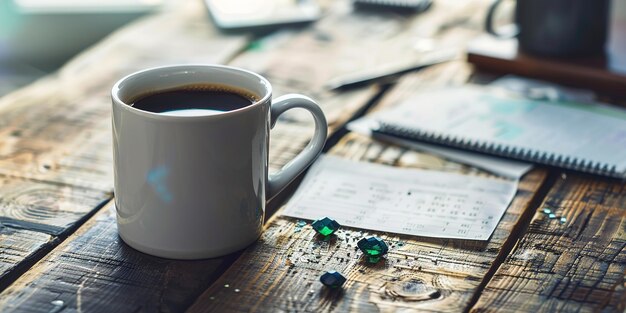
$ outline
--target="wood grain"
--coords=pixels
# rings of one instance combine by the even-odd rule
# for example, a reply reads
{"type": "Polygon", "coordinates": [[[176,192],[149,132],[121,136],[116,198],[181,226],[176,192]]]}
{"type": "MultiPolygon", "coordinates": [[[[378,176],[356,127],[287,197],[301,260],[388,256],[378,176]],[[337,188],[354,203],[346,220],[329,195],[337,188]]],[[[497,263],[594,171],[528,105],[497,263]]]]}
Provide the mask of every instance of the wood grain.
{"type": "MultiPolygon", "coordinates": [[[[320,240],[309,226],[297,231],[296,220],[278,215],[269,222],[261,239],[247,250],[191,307],[190,312],[246,312],[250,311],[347,312],[368,312],[414,310],[441,312],[456,312],[464,310],[469,304],[481,281],[490,268],[520,217],[526,209],[545,178],[545,171],[534,170],[521,181],[518,193],[489,241],[454,240],[399,235],[344,228],[337,236],[329,241],[320,240]],[[390,244],[391,251],[386,259],[375,265],[366,264],[356,246],[356,241],[367,235],[379,235],[390,244]],[[332,269],[338,270],[347,277],[348,281],[341,290],[332,291],[320,284],[319,277],[323,272],[332,269]]],[[[464,171],[458,165],[430,156],[411,151],[404,151],[355,134],[349,134],[332,149],[332,154],[380,163],[416,167],[445,169],[449,166],[455,171],[464,171]],[[404,153],[411,153],[413,157],[406,157],[404,153]]]]}
{"type": "Polygon", "coordinates": [[[44,245],[48,245],[53,243],[53,237],[43,233],[32,231],[0,226],[0,245],[3,249],[0,249],[0,285],[3,280],[4,282],[4,277],[13,273],[22,261],[34,257],[36,252],[44,245]]]}
{"type": "Polygon", "coordinates": [[[540,210],[535,214],[527,231],[487,285],[472,312],[511,312],[516,311],[539,312],[623,312],[626,308],[626,183],[579,175],[564,175],[551,190],[541,207],[553,210],[559,218],[551,219],[540,210]],[[563,224],[558,220],[561,216],[567,220],[563,224]]]}
{"type": "Polygon", "coordinates": [[[133,249],[122,242],[117,233],[114,207],[110,205],[99,212],[75,233],[1,294],[0,299],[0,307],[2,312],[55,312],[68,311],[89,312],[97,311],[106,312],[177,312],[189,306],[194,300],[236,255],[199,261],[177,261],[148,256],[133,249]]]}
{"type": "Polygon", "coordinates": [[[82,219],[85,213],[101,206],[105,202],[113,196],[109,193],[92,189],[34,181],[27,179],[5,177],[0,183],[0,189],[2,193],[0,200],[0,226],[28,229],[57,236],[61,234],[66,230],[82,219]]]}

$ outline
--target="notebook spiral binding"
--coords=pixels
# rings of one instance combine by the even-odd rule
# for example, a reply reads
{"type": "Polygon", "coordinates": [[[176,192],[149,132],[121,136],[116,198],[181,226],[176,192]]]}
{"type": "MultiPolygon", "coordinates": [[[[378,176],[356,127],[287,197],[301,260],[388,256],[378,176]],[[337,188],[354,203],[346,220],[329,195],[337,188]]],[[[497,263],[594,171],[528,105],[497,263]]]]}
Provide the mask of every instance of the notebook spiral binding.
{"type": "Polygon", "coordinates": [[[358,0],[355,2],[361,3],[376,4],[380,5],[397,6],[402,6],[407,7],[424,3],[426,1],[424,0],[358,0]]]}
{"type": "Polygon", "coordinates": [[[625,173],[618,172],[615,165],[605,164],[586,159],[573,158],[569,156],[558,155],[544,151],[530,149],[513,146],[505,146],[493,143],[439,134],[412,129],[408,129],[383,122],[379,122],[379,127],[378,132],[412,140],[422,140],[427,142],[459,148],[521,160],[532,162],[594,174],[626,179],[625,173]]]}
{"type": "Polygon", "coordinates": [[[419,11],[423,11],[429,8],[433,0],[353,0],[353,3],[358,6],[362,6],[376,8],[394,8],[414,10],[419,11]]]}

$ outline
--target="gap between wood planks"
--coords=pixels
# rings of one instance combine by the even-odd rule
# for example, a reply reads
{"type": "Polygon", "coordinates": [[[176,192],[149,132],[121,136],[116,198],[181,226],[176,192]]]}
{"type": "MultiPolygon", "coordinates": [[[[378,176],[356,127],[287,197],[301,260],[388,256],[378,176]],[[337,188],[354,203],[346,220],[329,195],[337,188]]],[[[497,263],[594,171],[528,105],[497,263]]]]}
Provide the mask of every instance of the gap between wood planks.
{"type": "Polygon", "coordinates": [[[476,290],[464,312],[467,313],[473,308],[478,301],[484,289],[491,280],[500,266],[505,262],[507,256],[510,254],[526,232],[536,211],[546,198],[547,195],[555,183],[558,177],[558,173],[554,170],[549,172],[547,177],[542,183],[538,190],[533,196],[526,209],[520,217],[517,223],[502,246],[497,256],[476,290]]]}
{"type": "MultiPolygon", "coordinates": [[[[2,292],[11,285],[24,274],[53,250],[73,234],[97,213],[105,207],[114,198],[110,197],[101,202],[92,210],[87,213],[64,231],[64,232],[54,236],[51,240],[25,259],[17,264],[15,268],[6,274],[0,282],[0,293],[2,292]]],[[[4,225],[4,227],[16,229],[26,229],[39,232],[42,232],[37,229],[15,227],[11,225],[4,225]]]]}

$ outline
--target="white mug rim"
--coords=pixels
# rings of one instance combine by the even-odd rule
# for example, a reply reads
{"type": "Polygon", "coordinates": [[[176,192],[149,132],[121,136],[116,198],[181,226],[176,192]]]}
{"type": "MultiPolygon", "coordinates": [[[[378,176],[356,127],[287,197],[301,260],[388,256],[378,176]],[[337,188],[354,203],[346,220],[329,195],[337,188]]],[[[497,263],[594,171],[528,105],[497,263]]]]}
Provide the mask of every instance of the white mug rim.
{"type": "MultiPolygon", "coordinates": [[[[231,66],[208,64],[177,64],[154,67],[137,71],[126,76],[117,81],[112,88],[111,93],[113,104],[121,109],[134,114],[148,118],[163,120],[181,121],[206,120],[219,119],[236,115],[252,110],[266,102],[270,101],[272,94],[272,87],[270,83],[267,79],[260,75],[251,71],[231,66]],[[197,68],[212,69],[219,69],[237,72],[245,74],[257,80],[264,86],[265,92],[260,98],[251,104],[241,108],[214,114],[191,116],[185,116],[169,115],[147,111],[135,108],[121,99],[119,96],[120,91],[124,88],[122,85],[132,78],[152,72],[167,70],[173,71],[188,70],[197,68]]],[[[240,86],[232,86],[237,88],[248,89],[240,86]]],[[[173,89],[180,86],[172,86],[173,89]]]]}

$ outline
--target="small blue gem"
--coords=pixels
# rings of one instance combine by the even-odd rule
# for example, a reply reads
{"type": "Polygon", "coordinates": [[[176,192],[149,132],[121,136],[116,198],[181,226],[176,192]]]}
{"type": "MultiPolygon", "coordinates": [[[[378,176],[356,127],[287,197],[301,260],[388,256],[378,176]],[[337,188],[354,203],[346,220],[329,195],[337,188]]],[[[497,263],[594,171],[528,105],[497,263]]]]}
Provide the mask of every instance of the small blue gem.
{"type": "Polygon", "coordinates": [[[332,288],[339,288],[345,283],[346,279],[343,275],[338,272],[334,271],[327,271],[327,272],[323,274],[320,278],[320,282],[326,286],[332,288]]]}

